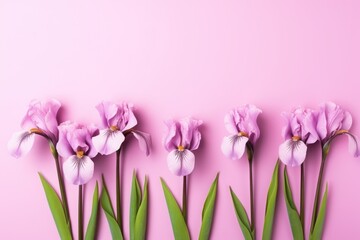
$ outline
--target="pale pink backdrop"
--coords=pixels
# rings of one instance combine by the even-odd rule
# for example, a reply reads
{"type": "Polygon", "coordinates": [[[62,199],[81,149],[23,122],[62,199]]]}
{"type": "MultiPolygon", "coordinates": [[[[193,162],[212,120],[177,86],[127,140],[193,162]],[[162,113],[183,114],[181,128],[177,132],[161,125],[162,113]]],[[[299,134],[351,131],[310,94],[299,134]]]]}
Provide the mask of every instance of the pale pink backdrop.
{"type": "MultiPolygon", "coordinates": [[[[276,1],[259,2],[238,0],[214,1],[168,1],[164,0],[142,1],[64,1],[35,0],[30,1],[0,0],[0,81],[1,85],[0,104],[1,111],[0,164],[0,239],[57,239],[58,235],[37,174],[39,170],[56,186],[54,163],[44,141],[38,138],[31,153],[18,161],[7,154],[6,144],[12,133],[20,129],[19,125],[30,100],[35,98],[44,99],[55,97],[64,104],[60,115],[61,121],[70,119],[86,123],[100,123],[94,106],[102,100],[134,102],[139,120],[139,129],[151,133],[153,141],[152,155],[146,158],[134,140],[129,141],[123,159],[123,197],[125,236],[128,236],[128,215],[131,172],[136,168],[142,183],[146,173],[150,180],[150,201],[148,239],[173,239],[172,230],[159,178],[165,179],[178,199],[181,195],[181,179],[171,174],[166,167],[166,153],[161,144],[164,128],[163,120],[173,117],[192,116],[203,120],[203,140],[197,154],[196,168],[190,178],[189,199],[189,224],[191,235],[195,240],[198,236],[201,220],[201,209],[209,187],[216,173],[220,172],[218,199],[211,239],[242,239],[229,194],[230,184],[248,209],[248,171],[246,158],[236,162],[225,158],[220,151],[220,142],[226,133],[223,123],[224,114],[233,107],[252,102],[264,110],[258,122],[261,126],[261,139],[256,147],[255,176],[256,223],[258,239],[261,237],[267,190],[281,138],[282,120],[279,113],[297,106],[315,107],[326,100],[335,101],[353,114],[354,122],[352,131],[360,136],[359,80],[360,74],[360,1],[276,1]]],[[[325,181],[329,183],[328,212],[323,239],[358,239],[360,235],[360,159],[354,159],[347,151],[347,138],[335,140],[326,169],[325,181]]],[[[108,182],[112,197],[114,197],[114,156],[95,158],[95,178],[86,186],[85,223],[89,216],[92,191],[95,182],[104,173],[108,182]]],[[[306,223],[308,231],[320,155],[319,145],[311,147],[306,165],[306,223]]],[[[291,239],[291,232],[281,188],[274,227],[274,239],[291,239]]],[[[67,188],[75,233],[77,224],[77,187],[67,184],[67,188]]],[[[101,212],[98,239],[112,238],[104,216],[101,212]]],[[[298,204],[299,169],[292,169],[290,173],[295,199],[298,204]]]]}

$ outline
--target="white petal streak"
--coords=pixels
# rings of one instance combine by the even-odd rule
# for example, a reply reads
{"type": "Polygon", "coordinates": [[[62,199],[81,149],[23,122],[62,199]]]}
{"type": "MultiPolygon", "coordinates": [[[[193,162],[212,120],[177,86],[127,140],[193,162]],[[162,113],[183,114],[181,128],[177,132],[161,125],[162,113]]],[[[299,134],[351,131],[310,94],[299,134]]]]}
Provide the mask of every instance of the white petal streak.
{"type": "Polygon", "coordinates": [[[174,174],[178,176],[184,176],[188,175],[193,171],[195,163],[195,155],[189,150],[186,149],[183,151],[174,150],[169,153],[167,158],[167,162],[169,170],[174,174]]]}
{"type": "Polygon", "coordinates": [[[290,139],[282,143],[279,148],[279,157],[282,162],[287,165],[293,167],[301,165],[304,161],[306,157],[307,147],[305,143],[301,141],[294,141],[290,139]]]}
{"type": "Polygon", "coordinates": [[[249,139],[246,137],[234,135],[232,136],[230,136],[224,137],[221,147],[222,151],[225,156],[234,160],[236,160],[240,159],[243,155],[245,151],[246,145],[249,139]]]}
{"type": "Polygon", "coordinates": [[[31,149],[33,145],[35,137],[33,133],[29,133],[29,131],[21,131],[13,134],[9,141],[7,146],[9,152],[13,157],[18,158],[19,158],[28,153],[31,149]]]}
{"type": "Polygon", "coordinates": [[[93,175],[94,169],[94,164],[92,160],[87,156],[83,156],[82,158],[78,158],[76,155],[72,155],[74,156],[71,156],[64,162],[63,167],[64,175],[67,180],[72,183],[76,185],[80,185],[85,184],[89,181],[90,181],[93,175]]]}
{"type": "Polygon", "coordinates": [[[109,129],[102,129],[104,130],[100,130],[100,134],[92,138],[93,144],[97,151],[102,154],[104,155],[108,155],[118,150],[125,139],[124,134],[120,131],[112,131],[109,129]]]}

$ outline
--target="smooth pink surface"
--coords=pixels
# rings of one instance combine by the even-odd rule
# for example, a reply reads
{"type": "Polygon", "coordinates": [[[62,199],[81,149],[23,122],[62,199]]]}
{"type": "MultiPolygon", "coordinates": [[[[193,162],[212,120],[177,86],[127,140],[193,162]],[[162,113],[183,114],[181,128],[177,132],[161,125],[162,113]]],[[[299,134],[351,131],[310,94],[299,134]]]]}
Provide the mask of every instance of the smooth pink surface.
{"type": "MultiPolygon", "coordinates": [[[[218,199],[211,239],[241,239],[242,235],[235,216],[228,189],[230,184],[248,209],[249,209],[247,160],[231,161],[223,156],[220,149],[221,139],[227,134],[223,122],[224,114],[233,107],[249,103],[256,105],[264,111],[260,117],[261,137],[256,147],[255,172],[256,225],[259,239],[261,235],[267,190],[280,143],[283,121],[279,114],[296,106],[315,107],[323,101],[332,100],[351,112],[354,120],[352,131],[360,136],[359,82],[360,76],[360,3],[356,1],[333,1],[319,2],[269,1],[262,3],[250,1],[66,1],[10,1],[0,0],[0,80],[1,84],[0,105],[1,110],[0,164],[0,235],[2,239],[56,239],[58,235],[36,171],[42,172],[55,186],[56,178],[54,164],[45,141],[38,138],[34,149],[24,159],[16,160],[7,154],[6,144],[12,133],[18,130],[29,101],[34,98],[44,99],[54,97],[62,101],[61,121],[69,119],[87,123],[101,123],[95,107],[101,100],[134,102],[141,129],[151,133],[153,141],[152,154],[147,158],[139,149],[135,140],[129,141],[123,156],[123,203],[125,224],[125,236],[128,236],[128,217],[130,185],[132,170],[136,168],[142,183],[146,173],[150,177],[149,239],[172,239],[172,230],[159,178],[164,178],[179,200],[181,193],[181,179],[171,174],[166,167],[166,153],[161,143],[164,129],[163,120],[191,115],[204,121],[202,128],[203,138],[200,149],[196,153],[196,167],[190,178],[189,199],[189,224],[192,237],[196,239],[200,229],[202,205],[215,174],[220,171],[218,199]]],[[[360,217],[360,160],[348,155],[346,136],[334,142],[326,169],[325,181],[329,183],[328,212],[323,239],[355,239],[360,237],[359,221],[360,217]]],[[[306,223],[308,231],[320,155],[319,145],[310,148],[306,166],[306,223]]],[[[86,188],[85,223],[89,217],[91,196],[94,183],[104,172],[114,200],[114,156],[95,158],[95,177],[86,188]]],[[[274,228],[274,239],[291,239],[291,232],[281,188],[274,228]]],[[[67,184],[74,230],[77,224],[77,187],[67,184]]],[[[298,200],[299,169],[290,169],[289,173],[295,196],[298,200]]],[[[101,212],[99,239],[111,239],[105,217],[101,212]]]]}

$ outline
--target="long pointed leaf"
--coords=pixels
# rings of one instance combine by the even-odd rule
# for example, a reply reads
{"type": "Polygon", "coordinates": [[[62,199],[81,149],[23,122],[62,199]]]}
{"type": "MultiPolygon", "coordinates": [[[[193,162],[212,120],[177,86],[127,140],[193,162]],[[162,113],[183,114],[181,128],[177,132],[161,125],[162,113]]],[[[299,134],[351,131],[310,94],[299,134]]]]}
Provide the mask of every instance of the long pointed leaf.
{"type": "Polygon", "coordinates": [[[210,236],[213,219],[215,203],[216,202],[217,190],[219,174],[218,172],[210,188],[203,207],[202,214],[202,223],[199,236],[199,240],[205,240],[209,239],[210,236]]]}
{"type": "Polygon", "coordinates": [[[101,197],[101,205],[104,212],[108,221],[108,222],[112,236],[113,239],[122,240],[123,240],[123,236],[119,226],[116,220],[114,212],[112,205],[107,188],[104,177],[102,177],[103,187],[101,197]]]}
{"type": "Polygon", "coordinates": [[[137,179],[135,170],[134,170],[132,179],[132,183],[130,199],[130,206],[129,221],[129,225],[130,239],[133,240],[135,239],[135,227],[136,217],[141,200],[141,192],[139,184],[137,179]]]}
{"type": "Polygon", "coordinates": [[[54,189],[41,173],[39,173],[39,176],[43,186],[47,200],[50,209],[56,225],[59,234],[62,240],[71,240],[72,238],[70,229],[67,221],[65,216],[65,212],[61,201],[58,195],[54,189]]]}
{"type": "Polygon", "coordinates": [[[137,213],[135,225],[135,240],[142,240],[146,239],[147,222],[148,204],[148,179],[149,178],[145,177],[144,190],[142,199],[137,213]]]}
{"type": "Polygon", "coordinates": [[[98,183],[96,180],[96,183],[93,196],[92,206],[92,210],[89,222],[87,228],[86,234],[85,236],[85,240],[91,240],[95,239],[97,224],[98,209],[99,203],[99,198],[98,183]]]}
{"type": "Polygon", "coordinates": [[[269,186],[267,197],[265,215],[263,232],[262,239],[265,240],[271,240],[272,238],[272,230],[273,222],[276,206],[278,188],[278,184],[279,174],[278,175],[279,169],[279,161],[277,161],[277,162],[274,169],[271,182],[269,186]]]}
{"type": "Polygon", "coordinates": [[[190,240],[190,235],[185,221],[181,210],[176,200],[168,187],[163,179],[161,177],[161,182],[167,205],[172,225],[173,232],[174,234],[174,238],[177,240],[190,240]]]}
{"type": "Polygon", "coordinates": [[[303,240],[304,238],[303,230],[299,214],[298,213],[297,209],[293,200],[292,192],[290,186],[287,171],[285,166],[284,171],[284,194],[287,210],[290,223],[293,236],[294,240],[303,240]]]}
{"type": "Polygon", "coordinates": [[[326,184],[326,187],[324,195],[322,200],[321,203],[318,216],[316,220],[313,232],[310,235],[310,240],[314,240],[321,239],[322,237],[323,230],[326,212],[327,199],[328,193],[328,187],[326,184]]]}
{"type": "Polygon", "coordinates": [[[230,191],[231,195],[235,210],[236,215],[241,229],[244,237],[246,240],[250,240],[254,239],[254,233],[251,229],[249,220],[245,209],[243,205],[238,198],[231,188],[230,186],[230,191]]]}

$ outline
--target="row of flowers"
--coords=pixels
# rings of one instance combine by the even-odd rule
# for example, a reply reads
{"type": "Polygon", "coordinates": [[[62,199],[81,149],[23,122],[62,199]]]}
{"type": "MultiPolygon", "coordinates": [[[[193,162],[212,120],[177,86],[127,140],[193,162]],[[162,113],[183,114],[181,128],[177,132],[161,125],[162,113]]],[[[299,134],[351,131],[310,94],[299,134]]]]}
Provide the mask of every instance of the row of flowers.
{"type": "MultiPolygon", "coordinates": [[[[57,115],[61,105],[59,101],[52,99],[48,101],[32,101],[21,124],[23,130],[13,134],[8,144],[9,153],[18,159],[31,150],[36,134],[47,140],[55,162],[60,193],[60,197],[52,185],[40,174],[41,181],[61,239],[74,239],[63,175],[71,183],[79,186],[78,239],[84,239],[83,212],[83,186],[92,179],[94,171],[93,158],[99,153],[103,155],[115,154],[116,168],[116,207],[115,212],[103,175],[102,182],[102,190],[99,199],[99,191],[97,182],[94,190],[92,212],[86,230],[85,239],[94,239],[96,235],[98,209],[99,203],[106,216],[113,239],[124,239],[122,225],[120,170],[120,159],[124,141],[131,135],[137,139],[141,150],[150,155],[151,139],[149,134],[136,129],[137,122],[132,105],[126,103],[118,104],[103,102],[96,106],[100,116],[100,127],[69,121],[58,124],[57,115]]],[[[276,205],[278,188],[279,162],[291,167],[300,166],[301,175],[300,204],[300,211],[298,211],[293,201],[291,188],[285,166],[284,171],[284,195],[294,239],[305,239],[304,224],[304,166],[308,145],[319,142],[323,153],[320,167],[309,235],[309,239],[321,239],[326,211],[327,187],[320,203],[324,167],[331,143],[335,137],[345,134],[349,136],[349,149],[354,156],[360,156],[356,137],[349,132],[352,122],[351,114],[332,102],[326,102],[317,110],[299,108],[282,114],[286,122],[283,131],[284,142],[279,146],[279,159],[276,163],[268,191],[263,232],[263,239],[271,239],[273,221],[276,205]]],[[[189,183],[187,177],[193,171],[195,164],[195,150],[199,148],[201,140],[200,127],[203,121],[190,118],[183,119],[166,121],[167,130],[163,143],[168,152],[167,163],[169,170],[174,174],[183,178],[182,204],[181,208],[163,179],[161,181],[171,220],[175,239],[191,239],[187,224],[187,187],[189,183]]],[[[230,187],[230,192],[239,225],[246,239],[255,239],[254,206],[253,165],[256,143],[260,136],[257,120],[262,111],[253,105],[247,105],[230,111],[225,117],[225,127],[230,134],[222,140],[221,149],[225,156],[238,161],[246,153],[249,164],[250,206],[250,219],[242,203],[230,187]]],[[[134,171],[132,182],[130,201],[130,239],[145,239],[147,226],[148,192],[148,181],[145,177],[143,192],[134,171]]],[[[199,239],[206,239],[210,237],[216,199],[219,175],[218,173],[210,188],[204,203],[199,239]]]]}

